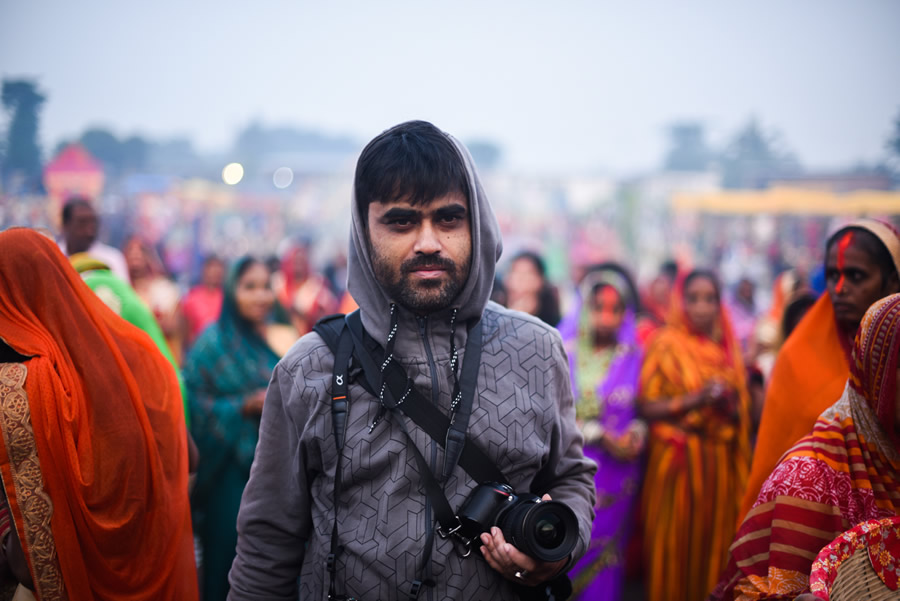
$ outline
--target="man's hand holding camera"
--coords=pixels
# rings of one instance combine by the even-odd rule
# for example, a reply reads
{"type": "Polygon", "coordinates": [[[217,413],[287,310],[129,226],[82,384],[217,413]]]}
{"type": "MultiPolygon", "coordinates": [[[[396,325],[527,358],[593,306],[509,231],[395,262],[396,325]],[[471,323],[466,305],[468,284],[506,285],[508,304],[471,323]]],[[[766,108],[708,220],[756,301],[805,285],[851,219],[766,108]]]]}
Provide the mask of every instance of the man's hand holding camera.
{"type": "MultiPolygon", "coordinates": [[[[528,586],[536,586],[556,577],[568,561],[568,557],[555,562],[543,562],[535,560],[522,552],[506,541],[500,528],[493,526],[490,533],[483,533],[480,537],[482,543],[481,552],[488,564],[495,570],[511,581],[528,586]]],[[[551,496],[546,494],[542,496],[543,501],[551,500],[551,496]]]]}

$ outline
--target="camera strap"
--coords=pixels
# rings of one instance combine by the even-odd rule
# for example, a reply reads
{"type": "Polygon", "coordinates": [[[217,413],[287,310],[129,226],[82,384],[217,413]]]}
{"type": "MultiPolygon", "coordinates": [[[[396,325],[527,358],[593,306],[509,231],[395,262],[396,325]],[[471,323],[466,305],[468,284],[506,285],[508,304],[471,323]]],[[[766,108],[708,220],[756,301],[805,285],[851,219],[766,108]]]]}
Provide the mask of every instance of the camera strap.
{"type": "Polygon", "coordinates": [[[334,358],[334,365],[332,385],[332,423],[337,453],[333,495],[334,511],[334,519],[329,554],[327,558],[327,568],[330,575],[330,581],[328,599],[334,601],[340,598],[336,591],[336,567],[337,559],[342,549],[339,545],[338,526],[338,509],[342,479],[341,463],[345,439],[349,400],[349,368],[354,346],[351,333],[344,327],[339,335],[337,347],[334,358]]]}
{"type": "MultiPolygon", "coordinates": [[[[313,327],[335,355],[332,389],[332,419],[338,454],[334,496],[335,518],[328,564],[331,580],[329,599],[336,599],[336,560],[342,548],[338,545],[337,508],[340,485],[340,466],[348,408],[349,363],[353,357],[359,362],[364,377],[359,383],[376,398],[381,377],[385,384],[385,407],[389,412],[405,414],[434,440],[445,448],[445,459],[442,474],[445,480],[458,463],[476,482],[507,482],[506,478],[490,458],[469,440],[466,433],[473,405],[483,339],[481,323],[477,321],[469,328],[460,378],[460,403],[452,421],[412,385],[407,388],[408,378],[402,366],[392,359],[382,372],[373,357],[383,349],[363,328],[359,310],[346,316],[336,315],[323,318],[313,327]],[[406,400],[397,403],[405,394],[406,400]]],[[[433,506],[439,526],[438,533],[444,538],[457,534],[461,525],[438,480],[412,438],[403,417],[396,421],[405,435],[417,465],[425,491],[433,506]]],[[[416,578],[408,594],[410,599],[416,599],[424,582],[416,578]]],[[[423,559],[423,565],[428,565],[433,550],[430,544],[423,559]]],[[[461,538],[468,556],[472,541],[461,538]]]]}
{"type": "MultiPolygon", "coordinates": [[[[449,475],[447,461],[452,458],[451,472],[457,463],[478,483],[491,482],[508,483],[507,479],[491,458],[468,438],[466,433],[473,406],[483,338],[482,326],[480,320],[469,332],[465,348],[460,383],[462,398],[453,425],[448,417],[416,388],[412,387],[405,402],[400,405],[399,409],[435,441],[445,448],[446,455],[443,473],[449,475]],[[447,444],[452,436],[455,449],[447,450],[447,444]],[[460,434],[449,434],[453,429],[460,434]],[[455,459],[451,453],[459,453],[455,459]]],[[[382,347],[363,329],[359,310],[346,316],[346,324],[353,335],[358,357],[366,375],[362,383],[368,392],[377,397],[378,367],[373,357],[383,354],[382,347]],[[373,376],[373,380],[368,377],[369,371],[373,376]]],[[[401,398],[406,387],[407,375],[404,369],[396,360],[392,360],[383,373],[385,383],[395,398],[401,398]]]]}
{"type": "MultiPolygon", "coordinates": [[[[436,517],[443,531],[448,534],[458,531],[460,524],[440,484],[413,439],[402,416],[396,422],[407,437],[408,445],[414,455],[426,493],[433,503],[436,517]]],[[[402,387],[397,386],[399,381],[395,367],[404,372],[397,362],[392,360],[383,373],[386,385],[384,399],[387,410],[391,412],[404,412],[407,416],[410,407],[424,403],[434,406],[412,387],[406,401],[401,404],[396,401],[405,394],[406,382],[405,373],[401,376],[403,380],[402,387]],[[392,372],[388,380],[388,370],[392,372]]],[[[357,353],[366,380],[373,390],[378,388],[381,372],[370,352],[357,353]]],[[[345,318],[356,347],[366,349],[369,345],[364,331],[358,310],[345,318]]],[[[480,362],[480,341],[475,345],[471,336],[467,340],[463,371],[472,363],[472,358],[480,362]],[[470,351],[479,356],[473,358],[470,351]],[[478,352],[473,351],[473,347],[477,348],[478,352]]],[[[474,394],[474,386],[472,386],[468,397],[463,396],[458,413],[466,413],[465,418],[456,420],[459,424],[468,422],[474,394]]],[[[432,437],[436,441],[449,440],[449,431],[453,426],[447,419],[448,429],[443,437],[432,437]]],[[[462,450],[462,444],[457,447],[457,459],[453,459],[453,468],[462,450]]],[[[430,549],[425,552],[430,554],[430,549]]]]}

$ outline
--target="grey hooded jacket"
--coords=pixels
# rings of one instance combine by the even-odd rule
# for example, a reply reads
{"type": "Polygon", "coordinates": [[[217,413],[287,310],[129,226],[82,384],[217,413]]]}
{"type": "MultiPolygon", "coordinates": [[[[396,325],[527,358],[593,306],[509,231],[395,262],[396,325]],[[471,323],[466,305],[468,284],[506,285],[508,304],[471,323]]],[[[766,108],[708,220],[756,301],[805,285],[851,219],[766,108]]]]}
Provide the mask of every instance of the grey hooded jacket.
{"type": "MultiPolygon", "coordinates": [[[[572,562],[585,552],[593,518],[595,464],[583,456],[581,436],[576,426],[567,359],[558,332],[534,318],[488,301],[501,248],[499,227],[479,182],[469,152],[454,140],[467,166],[471,193],[472,261],[469,277],[453,306],[458,307],[458,324],[480,316],[483,324],[483,350],[468,436],[494,461],[517,491],[528,491],[542,467],[547,481],[535,494],[547,493],[570,506],[579,519],[579,539],[572,562]]],[[[334,356],[316,333],[301,338],[275,369],[267,393],[256,454],[238,518],[237,556],[230,573],[230,600],[291,600],[302,599],[325,600],[330,580],[326,565],[335,513],[333,491],[337,452],[332,433],[330,396],[334,356]]],[[[457,554],[451,541],[434,536],[435,516],[397,416],[389,413],[370,434],[369,429],[381,403],[354,381],[349,388],[350,404],[342,462],[342,488],[337,508],[339,537],[343,550],[337,563],[337,592],[363,601],[405,599],[413,580],[430,578],[437,584],[421,589],[420,600],[518,599],[507,581],[476,553],[464,559],[457,554]],[[426,545],[434,545],[430,563],[422,566],[426,545]]],[[[450,365],[450,311],[419,318],[401,308],[394,354],[422,393],[448,414],[453,383],[450,365]]],[[[366,241],[366,216],[359,214],[354,198],[349,263],[349,290],[360,305],[363,326],[382,345],[388,336],[391,301],[375,279],[366,241]]],[[[438,475],[443,464],[443,449],[409,419],[404,418],[417,447],[438,475]]],[[[476,484],[459,465],[443,485],[452,508],[460,507],[476,484]]],[[[467,328],[456,327],[456,345],[463,356],[467,328]]]]}

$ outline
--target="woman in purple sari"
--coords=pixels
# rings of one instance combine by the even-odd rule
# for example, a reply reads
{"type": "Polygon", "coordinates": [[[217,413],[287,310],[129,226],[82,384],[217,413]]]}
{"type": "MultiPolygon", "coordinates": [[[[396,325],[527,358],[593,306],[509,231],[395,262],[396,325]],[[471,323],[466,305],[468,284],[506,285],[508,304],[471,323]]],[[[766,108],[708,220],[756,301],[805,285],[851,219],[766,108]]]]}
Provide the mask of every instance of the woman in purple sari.
{"type": "Polygon", "coordinates": [[[634,286],[624,269],[615,264],[607,264],[589,273],[580,286],[575,308],[559,327],[567,346],[577,419],[585,439],[584,453],[599,465],[595,480],[597,496],[591,542],[588,551],[569,573],[574,588],[573,599],[614,601],[620,599],[625,573],[625,551],[631,533],[632,513],[638,498],[642,468],[640,458],[646,437],[646,425],[638,417],[635,404],[643,355],[637,342],[636,327],[637,299],[634,286]]]}

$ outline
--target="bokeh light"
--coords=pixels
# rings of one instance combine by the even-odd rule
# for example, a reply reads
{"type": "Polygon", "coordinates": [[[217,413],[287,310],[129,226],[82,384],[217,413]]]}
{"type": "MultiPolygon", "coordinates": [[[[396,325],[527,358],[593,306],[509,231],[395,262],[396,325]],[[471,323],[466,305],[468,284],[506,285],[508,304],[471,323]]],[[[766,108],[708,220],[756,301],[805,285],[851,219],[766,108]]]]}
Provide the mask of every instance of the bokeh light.
{"type": "Polygon", "coordinates": [[[294,177],[293,171],[288,167],[280,167],[273,173],[273,183],[276,188],[280,189],[284,189],[291,185],[294,177]]]}
{"type": "Polygon", "coordinates": [[[243,166],[239,163],[230,163],[224,167],[222,173],[222,178],[225,184],[230,185],[235,185],[242,180],[244,173],[243,166]]]}

